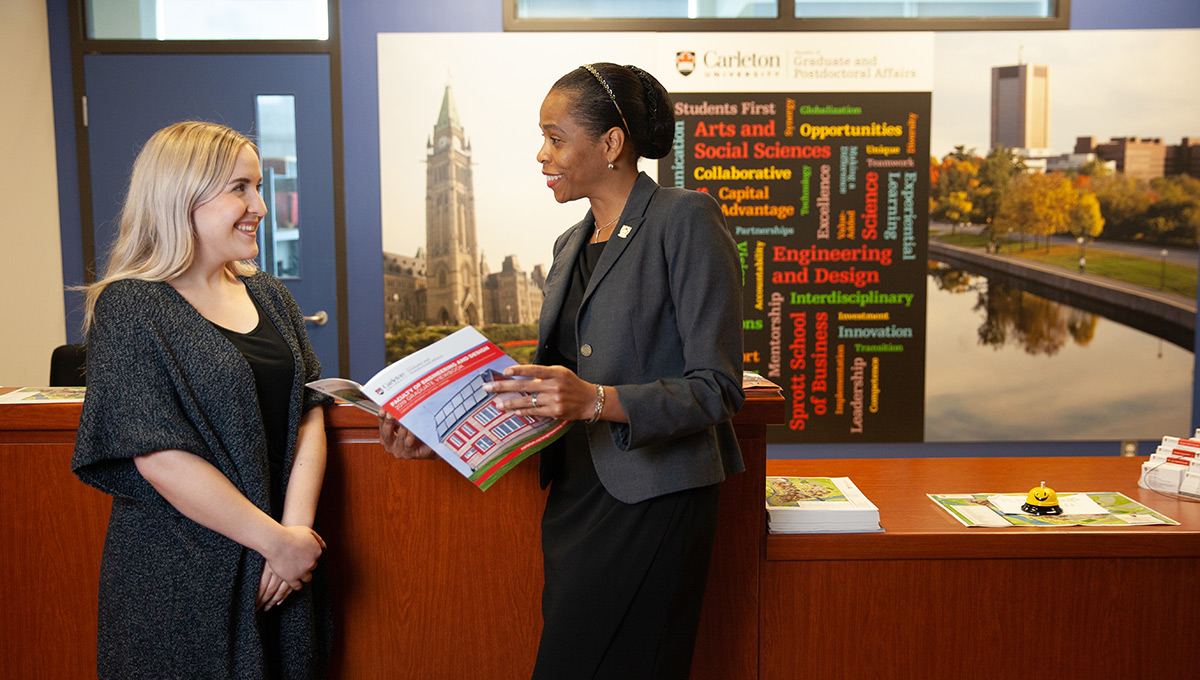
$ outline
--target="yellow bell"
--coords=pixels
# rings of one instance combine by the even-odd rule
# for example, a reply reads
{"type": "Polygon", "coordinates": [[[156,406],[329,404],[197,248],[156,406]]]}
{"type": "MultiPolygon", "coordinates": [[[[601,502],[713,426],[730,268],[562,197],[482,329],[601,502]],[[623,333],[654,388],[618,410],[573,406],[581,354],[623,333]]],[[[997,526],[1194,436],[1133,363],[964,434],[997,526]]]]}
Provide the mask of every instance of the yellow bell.
{"type": "Polygon", "coordinates": [[[1040,486],[1032,489],[1028,492],[1026,503],[1020,508],[1025,512],[1035,515],[1060,515],[1064,512],[1059,504],[1056,492],[1048,487],[1042,482],[1040,486]]]}

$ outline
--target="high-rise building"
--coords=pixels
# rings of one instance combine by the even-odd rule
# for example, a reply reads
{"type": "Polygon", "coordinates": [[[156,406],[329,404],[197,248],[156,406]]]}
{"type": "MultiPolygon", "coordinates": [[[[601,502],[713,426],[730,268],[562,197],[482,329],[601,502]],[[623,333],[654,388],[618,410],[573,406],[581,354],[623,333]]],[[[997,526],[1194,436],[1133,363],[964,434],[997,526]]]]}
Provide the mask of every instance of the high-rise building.
{"type": "Polygon", "coordinates": [[[471,162],[471,148],[459,119],[451,90],[449,84],[445,89],[440,112],[427,146],[426,242],[427,322],[444,325],[480,325],[485,324],[476,235],[474,197],[471,162]]]}
{"type": "Polygon", "coordinates": [[[990,148],[1000,146],[1017,149],[1042,150],[1050,148],[1049,67],[1044,65],[1021,64],[992,68],[990,148]]]}

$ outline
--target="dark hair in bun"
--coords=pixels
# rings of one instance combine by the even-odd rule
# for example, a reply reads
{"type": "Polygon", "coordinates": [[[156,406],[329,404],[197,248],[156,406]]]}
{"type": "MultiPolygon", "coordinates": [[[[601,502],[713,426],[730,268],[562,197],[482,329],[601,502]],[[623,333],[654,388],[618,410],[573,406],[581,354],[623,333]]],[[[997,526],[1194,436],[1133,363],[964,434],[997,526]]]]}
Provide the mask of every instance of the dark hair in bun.
{"type": "Polygon", "coordinates": [[[640,157],[659,159],[670,153],[674,138],[674,113],[670,97],[665,88],[649,73],[635,66],[622,66],[612,63],[602,62],[579,67],[560,78],[552,88],[569,92],[574,96],[570,114],[580,126],[597,136],[614,126],[625,130],[636,154],[640,157]]]}

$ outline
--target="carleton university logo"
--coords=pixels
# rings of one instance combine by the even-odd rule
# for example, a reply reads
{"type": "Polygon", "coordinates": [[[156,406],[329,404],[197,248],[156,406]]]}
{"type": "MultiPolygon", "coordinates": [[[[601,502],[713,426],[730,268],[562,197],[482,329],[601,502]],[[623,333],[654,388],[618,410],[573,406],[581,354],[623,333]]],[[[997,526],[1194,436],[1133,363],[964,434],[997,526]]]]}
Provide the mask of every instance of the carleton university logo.
{"type": "Polygon", "coordinates": [[[680,51],[676,53],[676,66],[678,71],[684,76],[690,75],[695,69],[696,65],[695,56],[695,52],[691,51],[680,51]]]}

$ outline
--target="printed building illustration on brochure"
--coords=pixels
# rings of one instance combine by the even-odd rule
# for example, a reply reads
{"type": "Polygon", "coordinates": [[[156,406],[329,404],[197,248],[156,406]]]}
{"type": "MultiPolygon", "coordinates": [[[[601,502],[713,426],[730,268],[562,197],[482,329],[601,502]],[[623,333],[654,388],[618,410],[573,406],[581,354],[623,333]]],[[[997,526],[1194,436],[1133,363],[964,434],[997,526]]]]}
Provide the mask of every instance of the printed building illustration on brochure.
{"type": "Polygon", "coordinates": [[[489,394],[482,389],[487,382],[505,379],[501,373],[489,368],[478,372],[474,378],[453,393],[443,406],[434,413],[439,442],[448,445],[473,472],[489,465],[493,461],[540,432],[545,420],[502,412],[497,405],[502,395],[489,394]],[[501,441],[512,441],[508,446],[498,446],[501,441]]]}

